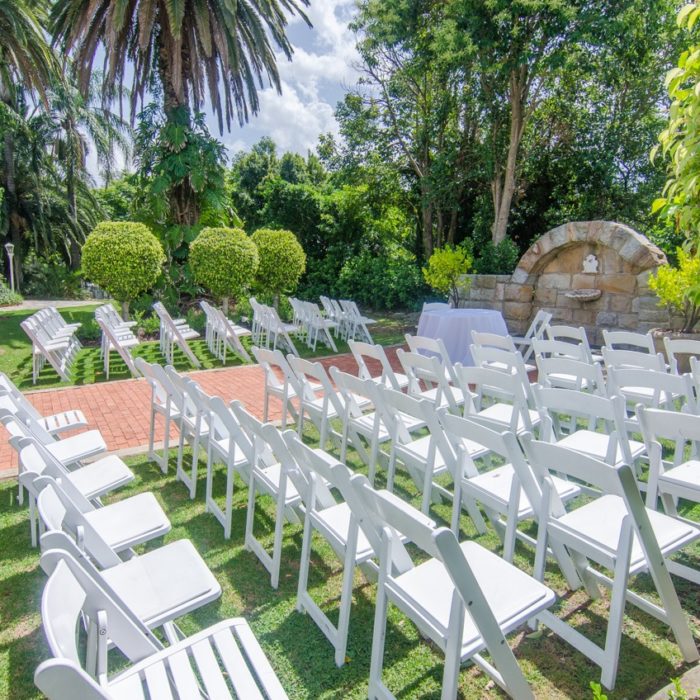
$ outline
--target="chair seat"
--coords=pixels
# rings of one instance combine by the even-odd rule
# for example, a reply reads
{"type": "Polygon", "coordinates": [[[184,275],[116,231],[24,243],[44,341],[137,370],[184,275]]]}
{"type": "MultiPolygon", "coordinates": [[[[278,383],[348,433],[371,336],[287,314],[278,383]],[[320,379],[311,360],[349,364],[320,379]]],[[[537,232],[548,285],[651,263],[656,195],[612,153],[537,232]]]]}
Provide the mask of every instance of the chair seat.
{"type": "Polygon", "coordinates": [[[169,520],[152,492],[145,492],[84,514],[85,519],[106,542],[111,547],[117,551],[121,551],[125,549],[167,533],[171,527],[169,520]]]}
{"type": "Polygon", "coordinates": [[[68,465],[97,454],[106,451],[107,447],[101,434],[98,430],[90,430],[60,440],[46,445],[47,449],[60,461],[64,464],[68,465]]]}
{"type": "Polygon", "coordinates": [[[104,579],[124,602],[129,609],[149,627],[155,627],[200,607],[221,596],[221,587],[190,540],[183,539],[166,545],[132,558],[125,562],[102,572],[104,579]]]}
{"type": "MultiPolygon", "coordinates": [[[[507,427],[511,425],[513,411],[514,409],[512,405],[504,403],[497,403],[478,412],[476,416],[484,418],[497,423],[500,423],[507,427]]],[[[539,423],[540,417],[537,411],[528,409],[528,413],[530,421],[533,426],[539,423]]],[[[518,416],[517,426],[516,431],[520,433],[530,428],[524,424],[522,416],[518,416]]]]}
{"type": "MultiPolygon", "coordinates": [[[[440,402],[437,408],[449,407],[450,403],[442,391],[438,386],[424,391],[420,392],[420,397],[425,399],[435,404],[437,401],[438,392],[441,394],[440,402]]],[[[461,406],[465,403],[465,398],[464,393],[460,388],[454,387],[450,387],[450,389],[456,405],[461,406]]]]}
{"type": "MultiPolygon", "coordinates": [[[[409,385],[409,381],[408,377],[404,374],[398,372],[394,372],[394,376],[398,385],[400,389],[404,389],[409,385]]],[[[387,377],[381,376],[369,377],[375,383],[390,389],[394,388],[391,382],[387,377]]]]}
{"type": "Polygon", "coordinates": [[[659,484],[662,491],[670,491],[672,494],[676,488],[681,488],[684,492],[689,490],[697,492],[700,501],[700,461],[695,460],[691,460],[682,464],[667,470],[659,477],[659,484]]]}
{"type": "Polygon", "coordinates": [[[134,474],[120,458],[113,454],[71,472],[67,477],[83,496],[89,499],[97,498],[106,494],[119,487],[128,483],[134,479],[134,474]]]}
{"type": "MultiPolygon", "coordinates": [[[[255,471],[256,476],[262,484],[270,496],[276,496],[279,491],[281,468],[281,464],[274,464],[274,465],[261,469],[255,471]]],[[[290,479],[287,479],[286,484],[285,504],[289,505],[300,501],[300,496],[296,488],[290,479]]]]}
{"type": "MultiPolygon", "coordinates": [[[[614,495],[604,495],[558,518],[553,526],[557,531],[566,535],[570,533],[576,540],[586,542],[589,546],[584,553],[602,565],[612,568],[616,559],[623,518],[627,515],[628,511],[622,499],[614,495]]],[[[700,529],[680,520],[647,508],[646,510],[661,551],[664,556],[668,556],[684,546],[700,537],[700,529]]],[[[629,571],[633,574],[646,569],[646,558],[635,533],[629,571]]],[[[577,549],[576,545],[572,544],[573,549],[577,549]]]]}
{"type": "MultiPolygon", "coordinates": [[[[514,472],[512,465],[507,464],[500,467],[481,473],[476,476],[462,480],[463,487],[484,503],[505,512],[509,505],[514,472]]],[[[563,501],[569,500],[580,493],[580,488],[575,483],[556,477],[552,477],[557,493],[563,501]]],[[[524,491],[521,486],[519,498],[517,516],[519,520],[534,516],[534,511],[524,491]]]]}
{"type": "Polygon", "coordinates": [[[274,672],[246,621],[241,618],[234,618],[220,623],[148,657],[109,680],[106,690],[111,698],[118,700],[133,700],[137,698],[202,698],[202,685],[210,698],[269,698],[273,700],[281,700],[287,697],[274,672]],[[217,656],[221,659],[222,668],[217,656]]]}
{"type": "MultiPolygon", "coordinates": [[[[209,441],[210,446],[218,453],[221,459],[225,461],[228,459],[231,442],[230,438],[224,438],[209,441]]],[[[236,456],[233,465],[234,469],[240,469],[241,466],[248,463],[247,459],[240,448],[236,449],[237,447],[234,442],[234,447],[236,456]]]]}
{"type": "MultiPolygon", "coordinates": [[[[315,528],[323,532],[336,551],[342,557],[348,539],[351,516],[351,512],[347,503],[343,502],[319,511],[314,511],[311,515],[315,528]]],[[[358,533],[356,552],[356,562],[362,562],[374,556],[374,551],[361,528],[358,533]]]]}
{"type": "MultiPolygon", "coordinates": [[[[585,430],[578,430],[572,434],[568,435],[557,441],[557,444],[567,447],[583,454],[587,454],[605,462],[610,438],[608,435],[584,429],[585,430]]],[[[628,441],[633,461],[645,453],[645,447],[643,443],[632,440],[628,441]]],[[[618,443],[615,459],[615,466],[625,462],[622,452],[618,443]]]]}
{"type": "Polygon", "coordinates": [[[43,417],[39,421],[42,426],[47,432],[56,433],[65,430],[87,426],[88,422],[81,410],[69,410],[64,412],[59,413],[43,417]]]}
{"type": "MultiPolygon", "coordinates": [[[[546,586],[476,543],[467,541],[459,544],[499,625],[505,634],[519,626],[529,618],[551,605],[555,599],[555,594],[546,586]]],[[[440,642],[448,636],[449,617],[454,587],[444,565],[436,559],[430,559],[387,583],[387,591],[395,604],[414,618],[416,610],[430,626],[440,642]]],[[[462,644],[462,659],[467,658],[484,647],[483,639],[468,612],[465,616],[462,644]]]]}

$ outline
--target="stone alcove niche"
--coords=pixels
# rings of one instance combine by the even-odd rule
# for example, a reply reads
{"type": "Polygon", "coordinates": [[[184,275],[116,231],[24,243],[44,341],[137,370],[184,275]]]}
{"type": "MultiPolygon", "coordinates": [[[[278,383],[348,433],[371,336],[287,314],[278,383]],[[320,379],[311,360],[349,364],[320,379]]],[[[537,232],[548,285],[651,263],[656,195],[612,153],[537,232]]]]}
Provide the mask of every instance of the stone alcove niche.
{"type": "Polygon", "coordinates": [[[511,333],[524,333],[538,309],[545,309],[553,313],[553,322],[585,327],[592,343],[601,344],[603,328],[624,329],[645,332],[651,328],[669,323],[668,313],[658,305],[658,298],[648,288],[648,276],[666,260],[664,253],[643,236],[624,224],[604,221],[570,222],[551,230],[536,240],[521,258],[513,275],[471,275],[472,285],[466,295],[465,306],[497,309],[502,312],[511,333]],[[567,293],[583,289],[591,291],[580,298],[567,297],[567,293]],[[601,295],[597,298],[592,290],[599,290],[601,295]]]}

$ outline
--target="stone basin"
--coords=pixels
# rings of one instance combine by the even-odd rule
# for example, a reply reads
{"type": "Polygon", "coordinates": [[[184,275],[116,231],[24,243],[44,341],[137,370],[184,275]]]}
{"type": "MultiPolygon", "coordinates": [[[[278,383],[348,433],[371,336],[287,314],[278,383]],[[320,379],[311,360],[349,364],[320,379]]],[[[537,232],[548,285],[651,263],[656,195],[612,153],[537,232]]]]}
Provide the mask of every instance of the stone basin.
{"type": "Polygon", "coordinates": [[[600,289],[585,288],[581,289],[571,290],[565,293],[565,297],[583,302],[595,301],[601,297],[602,293],[600,289]]]}

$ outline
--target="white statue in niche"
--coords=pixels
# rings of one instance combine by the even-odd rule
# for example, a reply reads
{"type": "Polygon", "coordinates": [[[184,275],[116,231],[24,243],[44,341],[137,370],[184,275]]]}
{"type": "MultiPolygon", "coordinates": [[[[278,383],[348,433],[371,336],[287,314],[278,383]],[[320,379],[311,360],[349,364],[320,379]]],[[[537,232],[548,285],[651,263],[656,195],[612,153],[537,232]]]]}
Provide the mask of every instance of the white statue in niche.
{"type": "Polygon", "coordinates": [[[599,263],[597,257],[593,254],[588,254],[583,260],[583,273],[597,274],[598,270],[599,263]]]}

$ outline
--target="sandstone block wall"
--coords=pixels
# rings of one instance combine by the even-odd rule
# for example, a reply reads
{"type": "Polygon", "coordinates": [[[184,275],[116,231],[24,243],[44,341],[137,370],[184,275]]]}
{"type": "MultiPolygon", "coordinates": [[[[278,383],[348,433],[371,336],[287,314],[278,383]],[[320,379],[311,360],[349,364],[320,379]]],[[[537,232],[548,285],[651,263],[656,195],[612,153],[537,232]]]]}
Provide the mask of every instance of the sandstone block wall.
{"type": "Polygon", "coordinates": [[[666,310],[658,305],[658,299],[648,286],[649,277],[659,265],[666,263],[665,255],[645,237],[626,226],[612,222],[594,221],[590,222],[573,222],[554,229],[538,239],[522,257],[513,275],[467,275],[469,287],[465,285],[463,306],[496,309],[502,312],[511,334],[524,334],[538,309],[545,309],[553,314],[553,322],[585,327],[592,343],[598,345],[603,342],[602,333],[603,328],[645,332],[654,327],[668,327],[674,324],[666,310]],[[601,291],[598,299],[586,301],[567,297],[567,292],[583,289],[601,291]]]}

